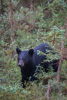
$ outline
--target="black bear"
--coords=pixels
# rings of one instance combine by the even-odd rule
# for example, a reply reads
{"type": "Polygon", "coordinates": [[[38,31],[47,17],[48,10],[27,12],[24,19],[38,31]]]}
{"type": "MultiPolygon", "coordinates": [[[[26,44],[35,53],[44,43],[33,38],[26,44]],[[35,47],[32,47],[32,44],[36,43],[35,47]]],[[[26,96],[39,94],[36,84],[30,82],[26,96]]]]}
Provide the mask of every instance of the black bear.
{"type": "MultiPolygon", "coordinates": [[[[58,60],[56,60],[48,62],[49,61],[42,63],[44,62],[42,61],[47,59],[46,55],[39,55],[37,54],[37,50],[38,50],[46,54],[48,54],[47,50],[51,51],[52,50],[48,44],[46,43],[41,43],[41,44],[37,46],[33,49],[27,50],[25,51],[21,51],[17,46],[16,50],[18,54],[18,65],[21,69],[22,79],[23,88],[24,86],[25,88],[24,81],[28,81],[29,79],[29,77],[31,77],[31,81],[36,80],[36,77],[34,77],[34,74],[36,70],[36,66],[40,64],[40,65],[44,67],[46,72],[48,71],[48,66],[51,65],[56,73],[57,69],[58,69],[58,60]]],[[[53,54],[55,54],[54,52],[53,54]]]]}

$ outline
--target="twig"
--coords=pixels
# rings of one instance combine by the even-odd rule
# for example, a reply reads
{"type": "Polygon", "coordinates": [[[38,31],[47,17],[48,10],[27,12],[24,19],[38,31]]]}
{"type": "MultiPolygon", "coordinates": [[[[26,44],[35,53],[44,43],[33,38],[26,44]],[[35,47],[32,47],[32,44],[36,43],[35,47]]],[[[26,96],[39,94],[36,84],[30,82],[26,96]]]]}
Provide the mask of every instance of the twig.
{"type": "Polygon", "coordinates": [[[62,70],[64,74],[66,77],[67,80],[67,75],[62,67],[62,70]]]}

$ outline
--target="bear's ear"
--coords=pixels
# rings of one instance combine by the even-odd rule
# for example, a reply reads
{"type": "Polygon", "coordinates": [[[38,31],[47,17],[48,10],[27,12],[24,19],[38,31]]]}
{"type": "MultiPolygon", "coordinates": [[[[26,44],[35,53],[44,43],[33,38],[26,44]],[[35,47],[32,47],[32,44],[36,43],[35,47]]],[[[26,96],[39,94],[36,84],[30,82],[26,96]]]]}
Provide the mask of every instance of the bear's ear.
{"type": "Polygon", "coordinates": [[[32,56],[34,54],[34,50],[32,49],[31,49],[27,52],[32,56]]]}
{"type": "Polygon", "coordinates": [[[18,55],[21,51],[17,46],[16,51],[18,53],[18,55]]]}

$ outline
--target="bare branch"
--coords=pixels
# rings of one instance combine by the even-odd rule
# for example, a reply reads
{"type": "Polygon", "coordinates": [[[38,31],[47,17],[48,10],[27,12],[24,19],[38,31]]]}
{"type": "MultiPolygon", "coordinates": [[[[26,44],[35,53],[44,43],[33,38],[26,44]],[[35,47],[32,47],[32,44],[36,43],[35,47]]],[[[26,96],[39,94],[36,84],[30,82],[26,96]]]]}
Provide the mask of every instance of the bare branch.
{"type": "Polygon", "coordinates": [[[13,43],[14,39],[14,27],[13,14],[12,4],[11,0],[9,0],[10,11],[11,15],[11,40],[13,43]]]}
{"type": "Polygon", "coordinates": [[[47,94],[47,100],[49,100],[50,89],[50,85],[48,81],[48,83],[47,94]]]}
{"type": "Polygon", "coordinates": [[[59,64],[57,74],[57,80],[59,83],[60,77],[60,73],[62,65],[63,59],[63,51],[65,40],[67,36],[67,15],[65,20],[66,24],[66,33],[63,40],[61,48],[61,54],[59,64]]]}

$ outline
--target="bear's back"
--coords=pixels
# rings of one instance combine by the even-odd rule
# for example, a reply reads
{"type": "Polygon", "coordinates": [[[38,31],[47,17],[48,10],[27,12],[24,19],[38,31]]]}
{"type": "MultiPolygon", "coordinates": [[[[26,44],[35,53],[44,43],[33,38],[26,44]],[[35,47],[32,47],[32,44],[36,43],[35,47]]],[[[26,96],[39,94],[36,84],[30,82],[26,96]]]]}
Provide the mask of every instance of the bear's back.
{"type": "Polygon", "coordinates": [[[34,48],[34,52],[38,53],[37,52],[37,50],[39,50],[45,53],[46,53],[46,50],[50,50],[50,46],[46,43],[41,43],[41,44],[37,46],[34,48]]]}

